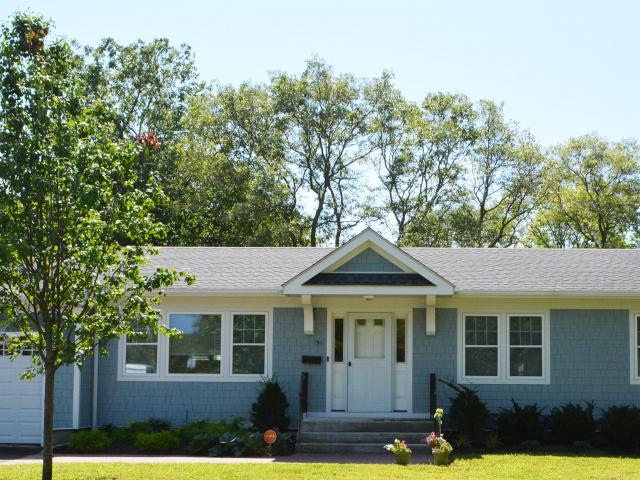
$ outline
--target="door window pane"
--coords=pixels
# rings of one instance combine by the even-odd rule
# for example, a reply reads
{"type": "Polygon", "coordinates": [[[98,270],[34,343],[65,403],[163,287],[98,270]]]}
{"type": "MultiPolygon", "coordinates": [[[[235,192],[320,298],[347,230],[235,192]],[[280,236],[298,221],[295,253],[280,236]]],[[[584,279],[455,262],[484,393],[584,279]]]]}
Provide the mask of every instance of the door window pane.
{"type": "Polygon", "coordinates": [[[465,342],[465,363],[464,367],[466,376],[491,376],[493,377],[498,375],[498,316],[486,315],[484,316],[465,316],[465,330],[464,334],[465,342]]]}
{"type": "Polygon", "coordinates": [[[384,347],[385,341],[385,332],[384,319],[357,319],[355,327],[355,346],[354,357],[357,359],[381,359],[385,357],[385,351],[384,347]]]}
{"type": "Polygon", "coordinates": [[[259,314],[235,314],[233,317],[233,337],[232,370],[232,374],[254,374],[263,375],[265,372],[265,340],[266,320],[265,315],[259,314]]]}
{"type": "Polygon", "coordinates": [[[222,317],[218,314],[171,314],[170,319],[170,326],[183,332],[182,337],[171,337],[169,341],[169,373],[194,374],[219,374],[221,363],[221,331],[222,317]]]}
{"type": "Polygon", "coordinates": [[[343,362],[343,358],[344,346],[343,342],[344,338],[344,319],[340,318],[335,319],[334,340],[334,362],[343,362]]]}
{"type": "Polygon", "coordinates": [[[543,375],[542,362],[542,317],[538,316],[509,316],[509,368],[510,376],[539,377],[543,375]]]}
{"type": "Polygon", "coordinates": [[[406,355],[406,323],[405,319],[396,319],[396,363],[404,363],[406,355]]]}

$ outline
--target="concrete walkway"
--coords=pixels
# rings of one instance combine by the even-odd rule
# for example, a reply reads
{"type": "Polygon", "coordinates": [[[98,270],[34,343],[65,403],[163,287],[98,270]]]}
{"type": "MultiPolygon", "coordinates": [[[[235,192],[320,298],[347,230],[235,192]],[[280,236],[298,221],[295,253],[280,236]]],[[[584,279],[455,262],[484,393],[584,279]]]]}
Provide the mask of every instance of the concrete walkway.
{"type": "MultiPolygon", "coordinates": [[[[53,463],[105,463],[109,462],[130,463],[201,463],[224,464],[259,463],[309,463],[366,464],[390,464],[394,463],[393,455],[383,452],[379,454],[295,454],[290,456],[274,457],[243,457],[239,458],[217,457],[171,456],[142,456],[120,455],[56,455],[53,463]]],[[[0,459],[0,466],[7,465],[37,464],[41,462],[41,454],[34,454],[19,458],[9,459],[0,459]]],[[[412,464],[426,464],[431,463],[431,456],[425,453],[414,454],[412,464]]]]}

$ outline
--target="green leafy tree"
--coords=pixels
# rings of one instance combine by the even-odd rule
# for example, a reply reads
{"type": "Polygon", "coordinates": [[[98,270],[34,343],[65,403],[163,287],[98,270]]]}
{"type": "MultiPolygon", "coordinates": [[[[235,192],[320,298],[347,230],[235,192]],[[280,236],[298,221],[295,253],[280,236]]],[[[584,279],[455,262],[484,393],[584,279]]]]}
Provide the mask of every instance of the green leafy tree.
{"type": "Polygon", "coordinates": [[[542,194],[541,172],[545,161],[538,145],[529,134],[518,129],[516,124],[505,120],[502,105],[482,100],[476,108],[475,139],[465,162],[465,182],[456,206],[447,213],[444,222],[450,230],[452,245],[472,247],[507,247],[518,244],[525,228],[539,204],[542,194]]]}
{"type": "Polygon", "coordinates": [[[290,169],[302,191],[310,195],[311,211],[310,242],[313,247],[324,238],[332,238],[336,246],[341,243],[345,234],[363,220],[359,200],[361,192],[357,190],[358,169],[373,150],[367,139],[373,109],[365,94],[366,83],[346,74],[336,75],[326,63],[314,59],[307,62],[307,69],[299,76],[280,73],[273,76],[269,90],[274,99],[277,114],[285,121],[283,152],[290,169]]]}
{"type": "Polygon", "coordinates": [[[162,268],[154,272],[141,269],[146,257],[156,251],[145,246],[163,234],[163,229],[149,212],[162,200],[162,194],[152,176],[142,190],[134,171],[144,143],[115,141],[111,109],[88,93],[83,60],[75,55],[66,41],[48,38],[50,24],[39,17],[17,14],[1,31],[0,46],[0,320],[21,333],[9,343],[10,351],[16,355],[23,349],[33,349],[33,364],[24,377],[44,374],[44,424],[43,479],[52,479],[54,392],[56,371],[63,365],[81,364],[86,356],[92,354],[96,341],[110,340],[144,327],[172,334],[158,325],[161,315],[157,307],[163,289],[183,276],[162,268]],[[124,239],[131,246],[122,246],[115,238],[124,239]]]}
{"type": "Polygon", "coordinates": [[[529,239],[535,246],[560,248],[573,247],[598,248],[626,248],[637,246],[640,226],[640,149],[635,141],[609,142],[595,135],[588,135],[570,140],[565,144],[551,150],[551,160],[545,175],[548,195],[529,229],[529,239]]]}
{"type": "Polygon", "coordinates": [[[431,246],[449,244],[448,234],[443,218],[455,203],[459,191],[465,158],[474,142],[474,122],[475,114],[472,103],[465,96],[440,93],[428,95],[420,107],[403,99],[401,93],[390,86],[386,77],[371,90],[372,101],[376,107],[376,115],[372,127],[371,139],[375,147],[375,156],[378,173],[385,195],[382,210],[392,215],[391,230],[396,232],[399,244],[411,243],[411,239],[404,239],[408,229],[414,237],[419,235],[421,244],[431,246]]]}
{"type": "Polygon", "coordinates": [[[89,93],[109,102],[114,106],[113,110],[115,127],[114,133],[120,138],[130,138],[143,135],[151,131],[159,140],[160,148],[153,157],[141,157],[136,168],[141,183],[146,182],[151,174],[157,174],[165,186],[173,179],[176,161],[181,156],[175,145],[182,135],[181,119],[187,112],[190,99],[204,90],[204,85],[199,81],[192,51],[188,45],[173,46],[164,38],[146,42],[141,40],[127,45],[121,45],[111,38],[105,38],[96,48],[87,48],[85,54],[89,93]]]}

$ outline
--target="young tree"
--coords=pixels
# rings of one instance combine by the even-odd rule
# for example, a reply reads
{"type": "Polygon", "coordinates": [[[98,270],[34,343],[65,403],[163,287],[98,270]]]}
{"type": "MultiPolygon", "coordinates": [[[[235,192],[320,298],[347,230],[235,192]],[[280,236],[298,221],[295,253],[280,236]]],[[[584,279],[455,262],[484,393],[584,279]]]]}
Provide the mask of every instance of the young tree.
{"type": "Polygon", "coordinates": [[[529,236],[532,243],[538,246],[559,248],[574,247],[607,248],[626,248],[637,246],[640,227],[640,149],[634,140],[611,143],[593,134],[569,140],[566,144],[551,150],[551,162],[545,175],[548,194],[544,206],[535,218],[529,230],[529,236]]]}
{"type": "Polygon", "coordinates": [[[111,110],[87,92],[83,63],[64,40],[49,40],[50,24],[39,17],[18,14],[2,29],[0,46],[0,319],[20,331],[20,337],[11,340],[10,349],[15,355],[25,348],[33,350],[33,366],[24,376],[44,375],[44,442],[42,479],[52,479],[53,427],[55,375],[61,365],[82,364],[84,358],[92,353],[96,340],[104,341],[132,332],[141,325],[172,334],[157,325],[161,314],[157,308],[163,288],[182,277],[190,284],[192,278],[164,269],[146,273],[141,267],[146,257],[155,251],[145,246],[163,233],[163,229],[149,212],[163,197],[152,176],[143,189],[136,188],[135,167],[141,145],[131,141],[115,141],[111,110]],[[130,246],[119,245],[115,238],[124,239],[130,246]]]}

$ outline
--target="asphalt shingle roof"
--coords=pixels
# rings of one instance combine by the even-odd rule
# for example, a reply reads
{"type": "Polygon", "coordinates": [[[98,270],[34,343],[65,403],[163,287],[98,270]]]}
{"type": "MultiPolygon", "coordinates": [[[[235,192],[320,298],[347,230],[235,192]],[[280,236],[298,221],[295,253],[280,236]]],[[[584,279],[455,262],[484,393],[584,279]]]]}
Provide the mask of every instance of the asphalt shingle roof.
{"type": "MultiPolygon", "coordinates": [[[[640,293],[640,250],[552,249],[413,248],[405,248],[407,253],[455,285],[456,292],[474,293],[493,292],[515,293],[522,292],[555,293],[640,293]]],[[[161,247],[159,255],[151,257],[149,268],[161,267],[174,268],[195,274],[197,282],[188,289],[226,292],[272,292],[281,291],[282,284],[331,252],[334,248],[316,247],[291,248],[215,247],[161,247]]]]}

